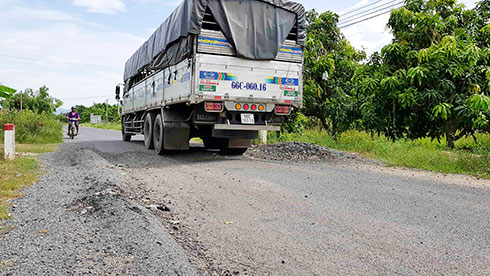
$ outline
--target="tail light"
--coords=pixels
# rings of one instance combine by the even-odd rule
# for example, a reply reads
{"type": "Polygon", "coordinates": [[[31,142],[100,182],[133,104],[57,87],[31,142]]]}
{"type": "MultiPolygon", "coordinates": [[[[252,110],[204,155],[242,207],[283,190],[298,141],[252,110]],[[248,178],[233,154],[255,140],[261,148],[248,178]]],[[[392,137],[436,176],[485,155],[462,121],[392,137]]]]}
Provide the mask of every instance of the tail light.
{"type": "Polygon", "coordinates": [[[291,112],[291,107],[289,106],[277,105],[275,108],[275,113],[279,115],[289,115],[291,112]]]}
{"type": "Polygon", "coordinates": [[[261,104],[250,104],[244,103],[243,105],[239,103],[238,103],[236,104],[235,105],[235,109],[238,110],[249,110],[249,109],[253,111],[263,111],[265,110],[265,106],[261,104]]]}
{"type": "Polygon", "coordinates": [[[208,112],[222,112],[224,108],[224,106],[222,102],[205,102],[205,110],[208,112]]]}

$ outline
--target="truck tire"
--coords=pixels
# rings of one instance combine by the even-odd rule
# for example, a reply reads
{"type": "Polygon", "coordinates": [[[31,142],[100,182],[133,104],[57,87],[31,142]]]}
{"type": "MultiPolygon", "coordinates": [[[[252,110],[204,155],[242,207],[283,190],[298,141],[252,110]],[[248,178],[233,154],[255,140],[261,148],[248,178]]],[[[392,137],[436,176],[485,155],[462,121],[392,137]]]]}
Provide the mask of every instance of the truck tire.
{"type": "Polygon", "coordinates": [[[158,114],[155,119],[154,121],[153,130],[153,139],[154,149],[157,154],[162,155],[166,154],[167,152],[164,147],[164,127],[163,120],[161,114],[158,114]]]}
{"type": "Polygon", "coordinates": [[[127,142],[131,141],[131,139],[132,135],[130,134],[126,134],[125,131],[125,118],[124,116],[121,120],[121,127],[122,137],[123,141],[127,142]]]}
{"type": "Polygon", "coordinates": [[[155,120],[156,115],[152,113],[148,113],[145,118],[144,127],[144,143],[147,149],[154,149],[153,134],[153,128],[155,120]]]}

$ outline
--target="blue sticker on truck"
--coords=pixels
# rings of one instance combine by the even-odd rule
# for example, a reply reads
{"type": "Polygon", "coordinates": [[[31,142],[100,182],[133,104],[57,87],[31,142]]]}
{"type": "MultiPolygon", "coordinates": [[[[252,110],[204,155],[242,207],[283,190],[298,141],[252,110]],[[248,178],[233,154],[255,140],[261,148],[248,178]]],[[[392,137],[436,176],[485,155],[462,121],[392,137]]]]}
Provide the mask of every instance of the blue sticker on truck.
{"type": "Polygon", "coordinates": [[[216,80],[233,81],[237,80],[237,76],[234,74],[228,73],[224,73],[208,71],[200,71],[200,79],[209,80],[216,80]]]}
{"type": "Polygon", "coordinates": [[[275,84],[293,86],[298,86],[299,84],[299,80],[296,78],[287,78],[273,77],[270,77],[266,78],[265,82],[269,84],[275,84]]]}

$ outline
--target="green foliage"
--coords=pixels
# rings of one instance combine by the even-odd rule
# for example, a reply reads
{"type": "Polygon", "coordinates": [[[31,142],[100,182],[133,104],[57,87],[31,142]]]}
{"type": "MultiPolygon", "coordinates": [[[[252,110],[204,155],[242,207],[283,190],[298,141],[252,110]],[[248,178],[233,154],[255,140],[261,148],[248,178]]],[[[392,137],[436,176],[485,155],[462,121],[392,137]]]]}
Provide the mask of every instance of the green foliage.
{"type": "Polygon", "coordinates": [[[307,39],[305,53],[304,98],[305,105],[302,112],[307,116],[312,116],[318,118],[325,129],[335,136],[336,134],[349,128],[351,121],[352,115],[355,111],[353,104],[352,86],[351,79],[361,60],[365,58],[364,52],[355,50],[340,32],[337,26],[339,16],[331,12],[327,12],[320,14],[313,10],[307,13],[307,39]],[[323,75],[328,75],[328,79],[324,79],[323,75]]]}
{"type": "Polygon", "coordinates": [[[289,117],[288,115],[286,122],[282,125],[281,130],[281,131],[291,133],[301,133],[307,128],[308,122],[309,121],[307,117],[300,112],[299,110],[295,110],[289,117]]]}
{"type": "MultiPolygon", "coordinates": [[[[15,124],[16,143],[36,143],[45,144],[62,142],[62,125],[53,115],[44,113],[39,114],[28,110],[21,111],[0,111],[0,125],[9,124],[15,124]]],[[[0,140],[3,140],[3,127],[0,131],[0,140]]]]}
{"type": "Polygon", "coordinates": [[[490,37],[488,24],[490,1],[481,1],[474,10],[466,10],[454,0],[408,0],[404,7],[392,11],[388,24],[394,36],[393,42],[382,49],[381,54],[375,53],[368,62],[358,68],[353,79],[353,87],[360,112],[357,118],[350,118],[357,128],[379,132],[393,139],[430,137],[439,140],[446,137],[448,147],[453,147],[455,141],[465,136],[470,136],[477,132],[490,132],[488,121],[490,114],[488,93],[490,86],[490,37]]]}
{"type": "Polygon", "coordinates": [[[406,167],[446,173],[462,173],[481,177],[490,178],[490,135],[486,134],[476,133],[475,136],[481,142],[476,142],[471,138],[463,138],[455,143],[455,149],[449,150],[446,148],[444,139],[440,142],[426,138],[422,138],[414,140],[401,139],[394,142],[382,135],[372,138],[369,133],[350,130],[341,134],[337,141],[331,136],[316,130],[308,130],[301,134],[295,133],[283,133],[278,137],[272,134],[268,137],[270,142],[297,141],[317,144],[338,150],[358,153],[365,157],[377,159],[382,161],[389,165],[406,167]]]}
{"type": "MultiPolygon", "coordinates": [[[[117,105],[108,105],[104,103],[94,103],[91,107],[87,107],[82,105],[76,105],[77,111],[80,115],[80,123],[90,123],[90,114],[98,115],[102,116],[102,120],[108,120],[110,122],[120,122],[120,117],[117,110],[117,105]],[[108,113],[108,119],[106,116],[106,106],[108,113]]],[[[66,113],[62,116],[66,117],[66,113]]]]}
{"type": "Polygon", "coordinates": [[[62,103],[63,104],[61,100],[54,98],[49,95],[49,89],[45,85],[38,89],[40,90],[34,91],[31,89],[27,89],[23,92],[18,92],[14,94],[0,102],[4,109],[17,110],[21,110],[21,98],[22,100],[22,110],[30,110],[39,114],[44,113],[51,114],[55,112],[56,108],[61,107],[62,103]]]}
{"type": "Polygon", "coordinates": [[[9,87],[2,85],[0,85],[0,98],[7,99],[11,97],[11,96],[17,91],[9,87]]]}
{"type": "Polygon", "coordinates": [[[365,61],[363,52],[355,51],[345,39],[336,26],[338,17],[332,13],[317,14],[314,10],[307,14],[308,27],[307,42],[305,51],[304,108],[289,119],[280,135],[270,134],[269,141],[300,141],[314,143],[340,150],[356,152],[368,157],[379,159],[391,165],[404,166],[448,173],[463,173],[490,178],[490,54],[490,1],[479,2],[474,10],[465,10],[464,6],[453,0],[407,0],[405,6],[392,12],[388,25],[395,37],[391,43],[365,61]],[[310,128],[312,116],[321,122],[320,127],[326,129],[329,134],[310,128]],[[324,72],[328,72],[328,80],[323,79],[324,72]]]}
{"type": "Polygon", "coordinates": [[[89,127],[103,129],[117,130],[121,130],[122,126],[121,127],[121,122],[111,122],[107,123],[103,123],[97,124],[84,123],[80,125],[84,127],[89,127]]]}

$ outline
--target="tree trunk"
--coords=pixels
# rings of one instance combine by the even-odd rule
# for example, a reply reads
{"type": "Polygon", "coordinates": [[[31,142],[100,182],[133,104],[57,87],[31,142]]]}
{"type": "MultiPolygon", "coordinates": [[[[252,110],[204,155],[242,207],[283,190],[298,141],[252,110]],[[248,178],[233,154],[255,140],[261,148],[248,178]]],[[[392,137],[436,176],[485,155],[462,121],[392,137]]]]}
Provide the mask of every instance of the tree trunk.
{"type": "Polygon", "coordinates": [[[333,122],[332,121],[331,134],[335,142],[339,141],[338,140],[337,135],[337,125],[333,122]]]}
{"type": "Polygon", "coordinates": [[[479,142],[477,138],[474,134],[472,134],[472,138],[473,138],[475,143],[478,144],[479,144],[479,142]]]}
{"type": "Polygon", "coordinates": [[[448,132],[446,132],[446,146],[451,149],[454,149],[455,136],[454,133],[448,132]]]}
{"type": "Polygon", "coordinates": [[[329,130],[328,124],[326,120],[326,118],[321,118],[319,117],[321,123],[324,129],[328,132],[329,130]]]}
{"type": "Polygon", "coordinates": [[[371,136],[371,140],[374,140],[374,130],[371,130],[370,133],[371,136]]]}
{"type": "Polygon", "coordinates": [[[396,102],[397,101],[393,100],[392,109],[393,114],[392,127],[394,131],[396,128],[396,102]]]}

